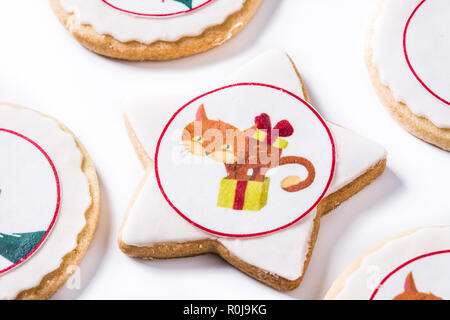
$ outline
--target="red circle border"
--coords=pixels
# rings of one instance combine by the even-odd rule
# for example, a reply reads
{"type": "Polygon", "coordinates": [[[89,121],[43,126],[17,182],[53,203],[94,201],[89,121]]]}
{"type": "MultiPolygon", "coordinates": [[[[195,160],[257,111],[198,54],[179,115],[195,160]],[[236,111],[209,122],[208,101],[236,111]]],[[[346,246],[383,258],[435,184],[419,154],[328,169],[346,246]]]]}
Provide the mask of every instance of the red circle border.
{"type": "Polygon", "coordinates": [[[325,121],[317,111],[307,102],[295,94],[282,88],[268,84],[248,82],[246,83],[238,83],[225,86],[205,93],[191,100],[176,111],[164,128],[158,140],[156,148],[154,165],[156,178],[159,188],[163,196],[170,206],[184,219],[198,228],[209,233],[223,237],[238,238],[248,238],[261,236],[273,233],[287,228],[298,222],[311,212],[320,202],[324,197],[330,186],[334,176],[336,165],[336,147],[332,133],[325,121]],[[194,222],[185,215],[172,203],[162,187],[158,169],[158,156],[160,147],[162,140],[170,125],[180,112],[196,101],[211,94],[234,87],[239,87],[242,86],[254,86],[265,87],[283,92],[296,99],[309,108],[312,113],[316,116],[324,127],[330,140],[332,148],[332,164],[329,178],[323,192],[312,206],[298,218],[291,222],[281,227],[272,230],[250,234],[232,234],[224,233],[209,229],[194,222]]]}
{"type": "Polygon", "coordinates": [[[436,251],[421,255],[409,260],[393,270],[384,278],[383,279],[372,294],[369,300],[374,300],[380,289],[387,281],[389,278],[402,269],[408,265],[414,262],[428,257],[437,255],[442,254],[446,254],[450,253],[450,249],[446,250],[436,251]]]}
{"type": "Polygon", "coordinates": [[[424,88],[436,98],[442,102],[450,106],[450,102],[445,99],[441,97],[437,94],[428,86],[425,83],[420,77],[413,67],[408,55],[406,43],[407,37],[407,33],[411,22],[416,13],[427,0],[422,0],[419,4],[414,10],[410,16],[406,24],[403,34],[403,45],[404,55],[409,68],[415,77],[424,88]]]}
{"type": "Polygon", "coordinates": [[[46,232],[39,243],[35,246],[33,250],[20,261],[0,271],[0,276],[5,273],[13,269],[26,262],[42,245],[48,237],[54,226],[56,222],[58,216],[61,203],[61,186],[59,176],[57,172],[56,168],[52,160],[42,147],[35,142],[29,138],[17,132],[7,129],[0,128],[0,132],[5,132],[16,136],[30,143],[41,152],[46,159],[50,165],[54,175],[57,189],[57,201],[55,211],[51,222],[46,232]]]}
{"type": "Polygon", "coordinates": [[[168,14],[147,14],[135,12],[123,9],[111,4],[108,0],[102,0],[105,4],[112,8],[122,12],[125,13],[143,17],[161,17],[159,18],[167,17],[171,17],[183,14],[189,13],[193,11],[195,11],[207,5],[213,1],[215,0],[209,0],[206,2],[194,8],[187,10],[177,12],[168,14]]]}

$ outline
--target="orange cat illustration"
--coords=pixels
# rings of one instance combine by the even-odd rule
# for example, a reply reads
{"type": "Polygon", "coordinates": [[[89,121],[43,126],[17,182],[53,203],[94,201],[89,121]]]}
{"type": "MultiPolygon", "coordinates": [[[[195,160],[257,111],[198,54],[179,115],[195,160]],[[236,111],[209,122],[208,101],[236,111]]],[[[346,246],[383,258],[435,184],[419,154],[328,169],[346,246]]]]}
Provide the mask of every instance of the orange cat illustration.
{"type": "Polygon", "coordinates": [[[401,294],[395,297],[393,300],[443,300],[442,298],[438,297],[431,293],[425,293],[419,292],[416,286],[412,272],[410,272],[407,277],[404,285],[405,291],[401,294]]]}
{"type": "Polygon", "coordinates": [[[283,149],[287,147],[287,141],[280,138],[292,136],[295,131],[288,120],[281,120],[276,126],[272,128],[270,117],[263,113],[255,118],[255,124],[246,130],[241,130],[231,124],[218,120],[209,119],[202,104],[197,111],[195,121],[187,125],[183,132],[182,139],[184,147],[193,154],[204,157],[208,157],[225,165],[228,179],[255,181],[264,181],[269,170],[276,167],[291,164],[295,164],[305,167],[308,173],[306,178],[302,180],[298,177],[291,176],[283,180],[282,187],[286,192],[297,192],[308,187],[315,181],[315,167],[308,159],[297,156],[290,156],[282,157],[283,149]]]}

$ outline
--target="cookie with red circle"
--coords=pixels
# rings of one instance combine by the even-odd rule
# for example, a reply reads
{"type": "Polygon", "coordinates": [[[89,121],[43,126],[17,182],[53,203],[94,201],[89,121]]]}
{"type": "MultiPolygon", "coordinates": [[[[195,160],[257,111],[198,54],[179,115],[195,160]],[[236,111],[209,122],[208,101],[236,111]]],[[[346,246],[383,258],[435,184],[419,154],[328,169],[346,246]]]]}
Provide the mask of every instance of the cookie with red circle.
{"type": "Polygon", "coordinates": [[[379,300],[450,300],[450,289],[448,285],[450,280],[450,274],[448,270],[448,265],[450,261],[450,227],[429,227],[412,230],[393,237],[380,243],[366,252],[345,271],[335,282],[324,299],[379,300]]]}
{"type": "Polygon", "coordinates": [[[126,125],[129,135],[145,171],[144,177],[130,204],[119,236],[119,247],[129,256],[147,259],[183,257],[209,253],[217,254],[234,266],[252,277],[279,290],[292,290],[299,285],[305,273],[318,234],[320,217],[335,208],[361,190],[383,173],[386,163],[386,152],[381,146],[348,130],[326,121],[310,103],[307,91],[289,57],[281,51],[272,51],[262,55],[244,67],[224,83],[211,88],[193,89],[185,93],[178,91],[176,95],[161,91],[160,96],[153,95],[148,99],[132,101],[126,115],[126,125]],[[158,105],[159,108],[148,109],[148,105],[158,105]]]}
{"type": "Polygon", "coordinates": [[[230,39],[240,31],[251,19],[260,5],[262,0],[135,0],[95,0],[91,1],[77,0],[49,0],[53,10],[61,22],[68,30],[82,45],[99,54],[114,58],[130,60],[167,60],[179,58],[203,52],[218,46],[230,39]]]}
{"type": "Polygon", "coordinates": [[[0,103],[0,144],[2,151],[0,165],[0,299],[45,299],[52,296],[76,270],[88,247],[95,231],[99,212],[99,186],[94,166],[86,151],[81,144],[66,127],[52,118],[32,110],[9,104],[0,103]]]}
{"type": "Polygon", "coordinates": [[[450,2],[443,0],[382,0],[370,29],[366,53],[366,61],[372,82],[381,101],[393,117],[411,133],[421,139],[450,152],[450,76],[450,61],[448,57],[450,53],[450,2]]]}

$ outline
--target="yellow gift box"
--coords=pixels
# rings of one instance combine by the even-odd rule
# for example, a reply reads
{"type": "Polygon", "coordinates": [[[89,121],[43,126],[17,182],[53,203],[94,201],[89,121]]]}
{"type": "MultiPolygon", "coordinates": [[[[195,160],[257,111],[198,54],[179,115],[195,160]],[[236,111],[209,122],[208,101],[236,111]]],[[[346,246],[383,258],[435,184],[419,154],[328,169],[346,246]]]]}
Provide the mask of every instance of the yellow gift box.
{"type": "Polygon", "coordinates": [[[286,149],[288,145],[288,142],[285,140],[281,138],[277,138],[275,142],[272,146],[279,149],[286,149]]]}
{"type": "Polygon", "coordinates": [[[268,197],[270,182],[270,178],[267,178],[263,181],[238,180],[225,178],[221,180],[217,206],[224,208],[229,208],[234,210],[255,211],[259,211],[266,206],[268,197]]]}
{"type": "MultiPolygon", "coordinates": [[[[262,142],[267,138],[267,132],[256,129],[253,134],[252,137],[252,138],[262,142]]],[[[285,140],[279,137],[278,137],[272,145],[274,147],[280,149],[286,149],[288,145],[288,142],[285,140]]]]}

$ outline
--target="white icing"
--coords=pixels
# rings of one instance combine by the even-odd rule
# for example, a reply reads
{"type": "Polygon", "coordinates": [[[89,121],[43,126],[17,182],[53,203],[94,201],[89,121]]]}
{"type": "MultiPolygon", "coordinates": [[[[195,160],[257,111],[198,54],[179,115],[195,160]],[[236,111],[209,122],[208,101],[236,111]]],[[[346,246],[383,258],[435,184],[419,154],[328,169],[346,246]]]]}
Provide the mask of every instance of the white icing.
{"type": "MultiPolygon", "coordinates": [[[[153,169],[151,170],[146,181],[133,206],[125,223],[122,234],[122,241],[129,245],[144,246],[151,246],[156,243],[167,242],[183,242],[202,239],[216,239],[240,259],[262,269],[294,281],[303,274],[303,265],[309,249],[309,242],[314,225],[315,210],[296,224],[284,230],[261,237],[250,239],[237,239],[219,238],[198,229],[176,214],[163,197],[157,185],[153,169]]],[[[328,194],[332,193],[362,174],[378,162],[386,157],[386,152],[381,146],[350,131],[328,123],[335,140],[337,152],[337,165],[335,175],[328,194]]],[[[126,104],[135,106],[127,112],[128,118],[139,139],[150,156],[154,155],[157,141],[167,121],[176,110],[191,98],[190,94],[170,95],[160,92],[158,96],[153,95],[148,98],[151,102],[144,98],[126,104]],[[149,104],[158,105],[158,108],[148,109],[149,104]]],[[[278,51],[271,51],[262,55],[244,67],[230,79],[227,83],[250,82],[263,82],[287,89],[302,98],[304,98],[301,85],[291,62],[285,53],[278,51]]]]}
{"type": "MultiPolygon", "coordinates": [[[[90,205],[91,200],[88,181],[81,169],[83,157],[72,136],[60,129],[56,121],[42,116],[32,110],[21,110],[4,105],[0,105],[0,127],[21,133],[39,144],[48,154],[54,163],[60,179],[62,193],[61,206],[56,224],[43,246],[26,262],[10,272],[0,276],[0,299],[12,299],[22,291],[37,286],[45,275],[58,268],[64,256],[77,246],[77,236],[86,223],[84,215],[90,205]]],[[[0,166],[4,166],[3,158],[0,158],[0,166]]]]}
{"type": "MultiPolygon", "coordinates": [[[[437,126],[443,128],[450,128],[450,106],[432,95],[417,79],[409,67],[404,54],[403,41],[403,34],[408,20],[414,10],[421,1],[417,0],[397,0],[395,1],[384,1],[382,11],[375,24],[375,32],[371,43],[373,50],[373,62],[379,71],[382,83],[390,87],[396,100],[403,102],[417,115],[426,117],[437,126]]],[[[448,58],[450,54],[450,2],[446,0],[427,0],[417,12],[411,22],[407,35],[407,50],[411,63],[418,74],[429,87],[444,98],[450,99],[450,62],[448,58]]]]}
{"type": "MultiPolygon", "coordinates": [[[[335,298],[337,299],[355,299],[364,300],[369,299],[374,292],[376,288],[385,277],[403,264],[419,256],[433,252],[450,249],[450,227],[438,227],[434,228],[425,228],[403,237],[388,242],[376,251],[366,256],[359,267],[346,279],[344,287],[335,298]]],[[[393,291],[398,286],[392,286],[390,282],[397,282],[401,279],[405,279],[405,273],[412,271],[417,272],[416,285],[420,291],[437,293],[439,289],[435,287],[427,291],[427,284],[437,275],[441,280],[449,277],[444,274],[448,269],[448,263],[440,270],[428,269],[428,272],[422,272],[421,268],[414,269],[415,265],[411,264],[408,268],[402,269],[400,273],[385,283],[388,287],[380,290],[380,295],[375,298],[388,298],[389,294],[391,299],[395,297],[394,292],[399,295],[402,291],[393,291]]],[[[448,282],[444,282],[447,288],[448,288],[448,282]]],[[[448,262],[448,253],[446,258],[448,262]]]]}
{"type": "Polygon", "coordinates": [[[317,210],[313,211],[298,223],[284,230],[258,238],[243,239],[237,239],[221,238],[217,240],[224,245],[229,251],[242,260],[261,269],[280,276],[289,280],[296,280],[303,274],[304,264],[306,257],[310,247],[311,235],[313,231],[317,210]]]}
{"type": "Polygon", "coordinates": [[[62,7],[68,12],[73,12],[81,23],[91,25],[99,34],[107,34],[112,36],[119,41],[126,42],[134,40],[148,44],[159,40],[170,41],[175,41],[187,36],[198,36],[206,29],[211,26],[218,25],[224,22],[228,16],[240,10],[246,0],[215,0],[205,6],[186,14],[165,18],[157,18],[141,17],[121,12],[112,8],[100,0],[60,0],[62,7]]]}
{"type": "Polygon", "coordinates": [[[288,55],[282,51],[276,50],[270,50],[258,56],[252,61],[242,67],[225,81],[224,85],[231,83],[243,82],[241,83],[249,82],[271,84],[284,89],[303,99],[305,99],[301,82],[299,81],[299,77],[288,55]]]}
{"type": "Polygon", "coordinates": [[[137,198],[135,203],[132,207],[122,233],[122,241],[130,245],[141,246],[149,246],[161,242],[184,242],[202,239],[216,239],[209,234],[204,232],[188,223],[180,216],[174,212],[162,195],[156,181],[154,170],[150,170],[147,179],[137,198]]]}
{"type": "Polygon", "coordinates": [[[336,146],[336,168],[333,180],[328,192],[330,194],[340,189],[361,175],[370,168],[375,165],[381,160],[386,158],[387,154],[386,150],[378,144],[347,129],[343,128],[331,123],[327,123],[333,134],[336,146]]]}

